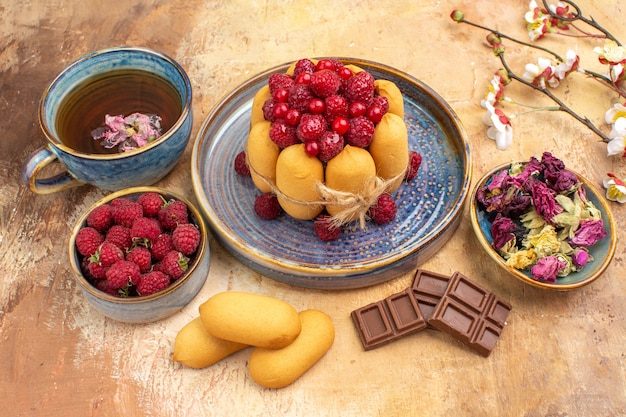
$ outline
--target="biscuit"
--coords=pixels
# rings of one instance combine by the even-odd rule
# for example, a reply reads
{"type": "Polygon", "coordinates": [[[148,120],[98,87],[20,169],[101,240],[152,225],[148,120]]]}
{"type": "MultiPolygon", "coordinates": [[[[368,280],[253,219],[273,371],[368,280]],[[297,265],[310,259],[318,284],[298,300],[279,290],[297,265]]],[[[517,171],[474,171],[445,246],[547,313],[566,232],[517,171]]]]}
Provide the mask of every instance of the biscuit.
{"type": "MultiPolygon", "coordinates": [[[[347,144],[341,152],[327,163],[326,170],[326,185],[329,189],[351,193],[357,195],[368,195],[372,191],[366,187],[373,185],[371,179],[376,176],[376,166],[372,157],[368,151],[362,148],[349,145],[347,144]]],[[[333,216],[344,210],[347,207],[336,204],[328,203],[326,206],[328,213],[333,216]]],[[[356,217],[348,220],[356,220],[356,217]]]]}
{"type": "Polygon", "coordinates": [[[196,317],[184,326],[178,333],[175,339],[173,353],[173,360],[189,367],[198,369],[207,367],[234,353],[247,347],[249,345],[219,339],[207,332],[200,317],[196,317]]]}
{"type": "Polygon", "coordinates": [[[405,172],[409,161],[408,134],[406,125],[401,117],[393,113],[386,113],[375,128],[373,138],[369,147],[369,151],[375,163],[377,175],[386,181],[399,176],[399,178],[388,186],[386,191],[392,193],[400,186],[405,177],[400,174],[405,172]]]}
{"type": "Polygon", "coordinates": [[[199,306],[200,317],[206,330],[215,337],[233,342],[271,349],[276,349],[284,347],[291,343],[298,335],[301,329],[300,319],[297,311],[289,304],[273,297],[245,292],[228,291],[216,294],[199,306]]]}
{"type": "Polygon", "coordinates": [[[249,371],[252,379],[262,386],[269,388],[282,388],[292,383],[300,377],[325,355],[334,342],[335,334],[334,326],[330,317],[321,311],[315,310],[304,310],[299,313],[302,329],[298,337],[289,345],[281,349],[268,349],[256,348],[252,351],[249,361],[249,371]]]}
{"type": "Polygon", "coordinates": [[[319,204],[307,205],[311,202],[321,201],[317,186],[318,183],[324,183],[324,168],[322,163],[318,158],[307,155],[304,149],[305,144],[295,144],[284,149],[277,158],[276,167],[276,186],[280,192],[277,196],[279,203],[285,212],[296,219],[305,220],[313,219],[323,210],[324,206],[319,204]]]}
{"type": "Polygon", "coordinates": [[[249,133],[248,138],[246,154],[248,163],[251,169],[251,176],[255,185],[260,191],[264,193],[272,191],[272,185],[276,180],[276,163],[281,149],[271,139],[269,135],[271,127],[271,122],[267,121],[263,121],[253,125],[249,133]]]}

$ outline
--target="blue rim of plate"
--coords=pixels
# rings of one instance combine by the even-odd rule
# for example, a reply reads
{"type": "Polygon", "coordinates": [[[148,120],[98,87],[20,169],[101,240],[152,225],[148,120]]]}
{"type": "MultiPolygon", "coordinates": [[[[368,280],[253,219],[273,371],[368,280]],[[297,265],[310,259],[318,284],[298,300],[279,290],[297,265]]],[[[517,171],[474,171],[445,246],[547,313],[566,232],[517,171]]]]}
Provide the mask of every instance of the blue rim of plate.
{"type": "Polygon", "coordinates": [[[254,96],[272,74],[286,71],[290,63],[277,66],[255,76],[224,97],[212,110],[205,120],[195,140],[191,162],[192,183],[199,205],[216,240],[241,262],[257,272],[275,280],[301,287],[323,289],[347,289],[364,287],[389,280],[409,271],[436,253],[451,236],[460,221],[471,178],[471,165],[468,141],[460,120],[449,106],[437,93],[417,79],[401,71],[375,62],[350,58],[335,58],[346,64],[356,65],[368,71],[377,79],[385,79],[395,82],[403,94],[410,149],[422,154],[423,160],[417,177],[409,183],[404,182],[394,195],[398,208],[396,219],[385,225],[368,224],[367,228],[347,227],[337,241],[323,242],[313,233],[313,222],[297,220],[285,215],[270,221],[261,219],[253,212],[254,200],[260,193],[249,178],[238,175],[233,168],[234,157],[245,148],[249,129],[251,107],[254,96]]]}

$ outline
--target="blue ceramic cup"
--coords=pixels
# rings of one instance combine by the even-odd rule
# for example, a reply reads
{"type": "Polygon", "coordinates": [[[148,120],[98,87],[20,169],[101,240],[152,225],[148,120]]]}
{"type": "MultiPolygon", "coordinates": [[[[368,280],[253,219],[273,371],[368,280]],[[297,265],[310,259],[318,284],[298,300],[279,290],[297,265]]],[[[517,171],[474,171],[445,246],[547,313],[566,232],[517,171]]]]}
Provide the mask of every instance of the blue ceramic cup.
{"type": "MultiPolygon", "coordinates": [[[[22,180],[34,193],[48,194],[85,184],[90,184],[102,189],[114,191],[130,187],[154,184],[171,171],[184,152],[192,131],[192,89],[188,76],[178,63],[164,54],[144,48],[128,47],[116,47],[90,53],[73,62],[58,75],[43,93],[39,107],[39,125],[47,141],[46,145],[33,152],[24,163],[22,170],[22,180]],[[59,120],[66,102],[74,100],[72,94],[95,80],[106,79],[120,73],[140,74],[159,81],[154,88],[165,84],[179,107],[171,118],[170,125],[159,138],[144,146],[125,152],[103,153],[81,150],[76,146],[70,146],[64,138],[59,120]],[[62,165],[60,173],[43,171],[48,166],[58,162],[62,165]]],[[[92,89],[89,94],[100,95],[115,107],[115,97],[103,90],[92,89]]],[[[114,115],[117,109],[111,108],[106,111],[114,115]]],[[[120,107],[129,100],[120,98],[120,107]]],[[[153,104],[158,105],[159,98],[152,98],[153,104]]],[[[83,140],[89,141],[94,139],[89,137],[83,140]]]]}

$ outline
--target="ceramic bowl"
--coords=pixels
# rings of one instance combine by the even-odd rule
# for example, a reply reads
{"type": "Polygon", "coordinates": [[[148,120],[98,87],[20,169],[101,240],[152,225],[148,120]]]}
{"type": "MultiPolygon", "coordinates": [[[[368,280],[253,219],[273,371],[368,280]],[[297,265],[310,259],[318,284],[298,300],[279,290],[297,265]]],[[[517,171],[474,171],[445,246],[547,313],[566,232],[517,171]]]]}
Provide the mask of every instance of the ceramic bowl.
{"type": "Polygon", "coordinates": [[[376,78],[393,81],[402,92],[410,147],[422,155],[422,164],[416,178],[402,184],[395,194],[398,207],[396,218],[387,224],[369,226],[364,229],[349,227],[343,230],[338,240],[323,242],[313,232],[312,221],[297,220],[287,215],[266,222],[254,213],[254,200],[259,193],[250,177],[239,176],[233,169],[233,160],[246,146],[250,125],[250,116],[253,97],[273,74],[286,71],[290,64],[279,65],[255,76],[241,85],[222,99],[207,117],[197,136],[192,155],[192,180],[198,202],[206,217],[212,236],[244,264],[264,276],[296,286],[329,290],[359,288],[383,282],[409,272],[439,251],[452,235],[462,218],[463,207],[470,191],[471,165],[469,147],[462,124],[452,109],[437,93],[417,79],[401,71],[379,63],[351,58],[337,58],[344,63],[358,66],[368,71],[376,78]]]}
{"type": "Polygon", "coordinates": [[[482,247],[502,270],[525,283],[535,287],[550,290],[564,291],[576,289],[592,283],[602,275],[612,261],[616,248],[616,242],[617,238],[614,219],[609,206],[599,191],[585,178],[572,170],[567,169],[575,174],[585,187],[587,197],[601,212],[604,223],[604,227],[607,234],[604,238],[589,248],[589,252],[593,257],[593,261],[586,264],[582,270],[571,273],[565,277],[557,278],[556,282],[552,283],[535,280],[529,270],[519,270],[507,265],[504,258],[492,247],[491,223],[486,212],[477,200],[477,192],[490,181],[491,177],[502,170],[510,168],[511,162],[499,166],[486,173],[477,183],[473,189],[470,198],[470,215],[472,227],[482,247]]]}
{"type": "Polygon", "coordinates": [[[93,205],[79,218],[72,231],[68,246],[70,265],[80,289],[90,304],[98,311],[108,317],[119,321],[133,323],[147,323],[165,318],[177,312],[187,305],[196,296],[203,286],[207,278],[210,262],[210,253],[206,226],[201,214],[195,206],[184,197],[158,187],[134,187],[113,193],[100,200],[93,205]],[[110,202],[115,198],[124,197],[135,199],[145,192],[158,192],[168,200],[174,199],[185,202],[189,208],[190,222],[198,227],[201,237],[201,242],[187,269],[186,273],[160,292],[145,296],[136,296],[124,298],[108,294],[94,287],[81,271],[81,256],[76,250],[76,236],[79,230],[85,226],[88,214],[96,207],[110,202]]]}

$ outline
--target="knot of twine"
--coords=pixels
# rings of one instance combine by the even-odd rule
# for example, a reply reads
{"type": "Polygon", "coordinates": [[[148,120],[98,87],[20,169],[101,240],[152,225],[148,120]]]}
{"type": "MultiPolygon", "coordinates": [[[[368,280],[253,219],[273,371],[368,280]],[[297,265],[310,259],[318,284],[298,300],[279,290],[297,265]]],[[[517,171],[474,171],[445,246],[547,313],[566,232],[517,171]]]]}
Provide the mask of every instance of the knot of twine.
{"type": "Polygon", "coordinates": [[[333,189],[327,186],[322,182],[318,181],[315,185],[316,190],[323,200],[305,201],[297,200],[281,192],[273,181],[260,173],[247,163],[248,159],[246,156],[246,162],[251,172],[255,173],[271,190],[272,193],[281,198],[292,203],[309,207],[323,205],[330,205],[342,207],[338,212],[330,216],[330,221],[331,227],[340,227],[356,218],[358,218],[361,229],[365,228],[367,220],[367,213],[370,207],[375,204],[381,194],[383,194],[389,185],[401,178],[404,178],[408,166],[399,174],[387,180],[377,176],[370,177],[366,182],[360,193],[355,193],[333,189]]]}

